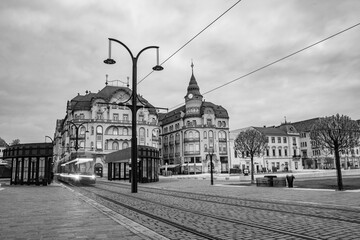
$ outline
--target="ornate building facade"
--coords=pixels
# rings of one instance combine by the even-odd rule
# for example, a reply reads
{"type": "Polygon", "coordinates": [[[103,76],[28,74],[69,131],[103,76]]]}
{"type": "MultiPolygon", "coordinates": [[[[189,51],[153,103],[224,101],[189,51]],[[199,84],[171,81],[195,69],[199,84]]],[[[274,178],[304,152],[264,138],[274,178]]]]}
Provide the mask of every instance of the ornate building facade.
{"type": "Polygon", "coordinates": [[[178,108],[165,114],[159,114],[162,141],[161,150],[164,165],[168,168],[174,168],[173,172],[182,173],[209,173],[211,164],[210,153],[212,157],[213,169],[217,172],[228,172],[230,167],[229,162],[229,117],[226,109],[219,105],[216,105],[210,102],[206,102],[200,92],[200,89],[194,75],[192,63],[192,73],[185,97],[185,105],[178,108]]]}
{"type": "Polygon", "coordinates": [[[250,128],[254,129],[264,134],[268,140],[267,148],[265,150],[260,156],[254,157],[254,172],[283,171],[288,171],[301,170],[303,169],[301,161],[300,148],[299,144],[300,140],[300,134],[292,124],[285,123],[277,127],[252,127],[241,129],[231,131],[231,147],[233,167],[239,168],[243,170],[252,168],[251,167],[249,154],[243,152],[241,153],[235,151],[234,142],[240,132],[250,128]]]}
{"type": "MultiPolygon", "coordinates": [[[[66,165],[75,159],[79,158],[88,159],[80,166],[69,166],[73,171],[88,172],[93,172],[100,176],[107,177],[107,165],[104,160],[105,156],[109,153],[131,147],[132,123],[132,116],[130,107],[132,92],[128,87],[124,87],[110,86],[106,85],[102,90],[97,93],[88,92],[84,95],[79,94],[67,103],[66,115],[64,119],[58,120],[54,137],[54,151],[57,167],[66,165]]],[[[150,146],[158,148],[160,140],[159,138],[158,115],[155,108],[145,99],[142,96],[138,96],[138,105],[142,106],[137,112],[137,135],[138,145],[150,146]]]]}

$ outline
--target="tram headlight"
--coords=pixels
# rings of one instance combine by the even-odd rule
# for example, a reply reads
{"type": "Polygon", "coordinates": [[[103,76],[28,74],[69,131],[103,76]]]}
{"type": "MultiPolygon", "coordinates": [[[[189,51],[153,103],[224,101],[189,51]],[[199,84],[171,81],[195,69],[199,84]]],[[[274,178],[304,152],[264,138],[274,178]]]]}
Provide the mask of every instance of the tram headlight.
{"type": "Polygon", "coordinates": [[[75,180],[80,180],[80,175],[75,175],[73,176],[75,180]]]}

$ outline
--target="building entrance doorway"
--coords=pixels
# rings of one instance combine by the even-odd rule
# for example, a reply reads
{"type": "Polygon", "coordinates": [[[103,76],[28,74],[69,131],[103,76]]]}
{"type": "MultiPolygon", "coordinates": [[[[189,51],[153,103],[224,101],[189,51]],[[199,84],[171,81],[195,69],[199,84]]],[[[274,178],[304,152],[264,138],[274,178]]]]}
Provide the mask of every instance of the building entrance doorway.
{"type": "Polygon", "coordinates": [[[103,177],[103,168],[102,164],[98,163],[96,164],[95,164],[94,168],[95,174],[96,176],[103,177]]]}

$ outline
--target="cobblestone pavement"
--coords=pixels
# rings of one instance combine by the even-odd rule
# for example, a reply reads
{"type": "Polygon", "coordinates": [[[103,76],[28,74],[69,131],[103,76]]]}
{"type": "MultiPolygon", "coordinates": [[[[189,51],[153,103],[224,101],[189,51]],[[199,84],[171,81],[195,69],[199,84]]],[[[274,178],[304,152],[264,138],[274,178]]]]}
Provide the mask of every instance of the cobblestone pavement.
{"type": "Polygon", "coordinates": [[[125,217],[114,213],[108,209],[98,205],[89,199],[80,197],[73,192],[59,184],[54,183],[49,186],[10,186],[2,184],[0,188],[0,240],[41,239],[63,240],[74,239],[129,239],[133,240],[148,239],[167,239],[136,223],[129,220],[125,217]]]}
{"type": "MultiPolygon", "coordinates": [[[[153,231],[134,222],[87,198],[77,194],[59,184],[55,183],[47,187],[39,186],[0,186],[0,210],[1,214],[0,223],[1,228],[0,239],[167,239],[153,231]]],[[[249,179],[241,176],[216,175],[214,180],[215,186],[210,186],[209,174],[195,176],[183,176],[161,177],[159,182],[139,184],[139,196],[143,187],[151,187],[181,191],[259,200],[264,199],[287,203],[304,203],[316,206],[328,206],[332,208],[343,208],[360,210],[360,192],[352,191],[326,191],[290,188],[272,188],[251,186],[247,185],[249,179]]],[[[310,222],[305,222],[297,228],[310,228],[314,231],[327,232],[329,239],[357,239],[352,231],[341,231],[342,227],[338,226],[339,232],[327,231],[332,226],[324,222],[323,226],[315,226],[310,222]]],[[[259,239],[250,231],[246,231],[241,237],[245,239],[259,239]]],[[[240,239],[230,235],[225,239],[240,239]]],[[[108,180],[98,178],[99,182],[108,180]]],[[[127,182],[117,182],[121,184],[130,184],[127,182]]],[[[253,217],[248,212],[248,218],[253,217]]],[[[226,231],[225,228],[218,231],[226,231]]],[[[359,225],[353,227],[359,228],[359,225]]],[[[273,239],[282,239],[278,237],[273,239]]]]}

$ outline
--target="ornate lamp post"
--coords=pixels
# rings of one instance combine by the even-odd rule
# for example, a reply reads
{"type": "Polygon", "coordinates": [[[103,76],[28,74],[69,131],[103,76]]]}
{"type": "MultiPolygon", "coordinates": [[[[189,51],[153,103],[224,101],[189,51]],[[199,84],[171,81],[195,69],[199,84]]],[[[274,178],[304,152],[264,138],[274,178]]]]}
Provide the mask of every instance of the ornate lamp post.
{"type": "Polygon", "coordinates": [[[214,149],[212,148],[210,148],[208,154],[207,154],[210,158],[210,169],[211,181],[211,185],[213,185],[213,165],[212,158],[214,154],[214,149]]]}
{"type": "Polygon", "coordinates": [[[67,122],[74,127],[75,127],[75,131],[76,135],[75,144],[74,148],[76,151],[77,152],[79,148],[78,143],[79,133],[79,129],[83,126],[85,126],[83,125],[89,122],[84,122],[79,125],[77,125],[73,122],[71,121],[67,122]]]}
{"type": "Polygon", "coordinates": [[[131,151],[131,170],[132,168],[131,177],[131,193],[137,193],[137,145],[136,124],[137,121],[136,116],[137,110],[142,107],[137,107],[137,62],[139,57],[141,53],[148,49],[154,48],[157,49],[157,65],[152,69],[155,71],[159,71],[163,70],[163,67],[159,65],[159,46],[149,46],[142,49],[135,57],[127,46],[123,43],[116,39],[109,38],[109,55],[108,59],[104,60],[104,63],[109,64],[114,64],[117,62],[111,58],[111,43],[112,41],[116,42],[125,47],[130,55],[133,64],[132,69],[132,104],[131,108],[132,114],[132,128],[131,151]]]}

